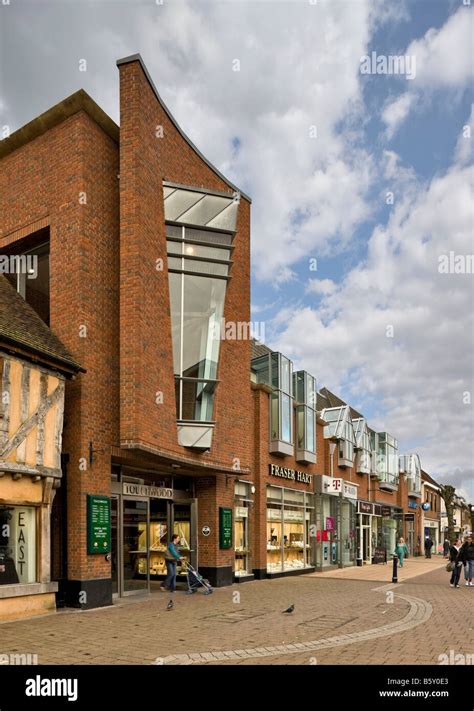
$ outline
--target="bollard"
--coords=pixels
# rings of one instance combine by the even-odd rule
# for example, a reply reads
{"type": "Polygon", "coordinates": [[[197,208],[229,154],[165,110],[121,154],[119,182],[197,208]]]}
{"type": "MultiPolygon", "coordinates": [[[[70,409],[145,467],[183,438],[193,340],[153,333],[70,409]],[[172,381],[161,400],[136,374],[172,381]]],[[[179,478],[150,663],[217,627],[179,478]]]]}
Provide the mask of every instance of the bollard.
{"type": "Polygon", "coordinates": [[[397,571],[398,565],[398,556],[394,555],[393,558],[393,566],[392,579],[392,583],[398,583],[397,571]]]}

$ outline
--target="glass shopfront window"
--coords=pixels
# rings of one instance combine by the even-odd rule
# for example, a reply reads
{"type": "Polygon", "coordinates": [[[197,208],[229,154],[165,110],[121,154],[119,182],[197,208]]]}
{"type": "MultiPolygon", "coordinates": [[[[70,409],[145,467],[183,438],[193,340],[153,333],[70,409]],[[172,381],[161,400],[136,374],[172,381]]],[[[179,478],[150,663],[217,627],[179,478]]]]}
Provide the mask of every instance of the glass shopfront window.
{"type": "Polygon", "coordinates": [[[243,576],[251,574],[250,549],[249,510],[251,491],[250,484],[246,482],[235,482],[234,529],[235,563],[234,570],[235,576],[243,576]]]}
{"type": "Polygon", "coordinates": [[[310,566],[310,522],[312,509],[307,500],[308,496],[305,492],[275,487],[268,487],[267,492],[267,569],[269,573],[303,569],[310,566]]]}
{"type": "Polygon", "coordinates": [[[32,506],[16,506],[3,503],[0,507],[0,585],[4,584],[33,583],[37,581],[36,521],[36,508],[32,506]]]}
{"type": "Polygon", "coordinates": [[[350,565],[355,562],[357,541],[356,532],[356,502],[349,499],[342,499],[338,496],[326,495],[316,495],[316,564],[318,568],[343,565],[342,566],[350,565]]]}

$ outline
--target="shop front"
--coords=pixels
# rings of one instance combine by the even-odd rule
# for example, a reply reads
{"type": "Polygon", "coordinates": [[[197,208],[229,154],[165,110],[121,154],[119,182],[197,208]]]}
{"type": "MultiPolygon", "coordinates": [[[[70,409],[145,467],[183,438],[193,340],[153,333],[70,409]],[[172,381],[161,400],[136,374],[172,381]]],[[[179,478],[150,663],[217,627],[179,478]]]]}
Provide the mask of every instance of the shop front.
{"type": "Polygon", "coordinates": [[[331,567],[344,567],[354,565],[356,561],[356,522],[357,486],[341,479],[323,475],[316,478],[315,513],[315,532],[314,557],[316,568],[320,570],[331,567]]]}
{"type": "Polygon", "coordinates": [[[178,579],[186,574],[187,561],[197,568],[196,522],[197,518],[197,503],[193,493],[193,483],[191,478],[151,476],[134,472],[135,475],[121,475],[111,483],[111,540],[112,586],[113,594],[120,597],[139,592],[148,592],[164,580],[166,573],[165,553],[172,534],[180,535],[179,551],[184,559],[177,567],[178,579]]]}
{"type": "Polygon", "coordinates": [[[250,514],[254,501],[253,496],[255,492],[255,487],[250,481],[235,481],[234,488],[235,499],[234,504],[234,548],[235,552],[234,575],[235,579],[240,582],[255,578],[252,572],[250,514]]]}
{"type": "Polygon", "coordinates": [[[395,550],[396,544],[399,538],[404,536],[404,515],[401,508],[387,505],[381,505],[381,524],[378,531],[378,537],[377,544],[380,549],[384,550],[389,560],[395,550]]]}
{"type": "Polygon", "coordinates": [[[268,578],[285,573],[297,573],[312,569],[310,529],[314,514],[314,498],[312,494],[304,491],[277,486],[269,485],[266,490],[267,502],[267,534],[266,538],[267,558],[266,570],[268,578]]]}
{"type": "Polygon", "coordinates": [[[385,562],[385,551],[379,548],[377,544],[379,534],[381,515],[381,506],[374,503],[361,500],[357,500],[357,559],[358,565],[385,562]]]}

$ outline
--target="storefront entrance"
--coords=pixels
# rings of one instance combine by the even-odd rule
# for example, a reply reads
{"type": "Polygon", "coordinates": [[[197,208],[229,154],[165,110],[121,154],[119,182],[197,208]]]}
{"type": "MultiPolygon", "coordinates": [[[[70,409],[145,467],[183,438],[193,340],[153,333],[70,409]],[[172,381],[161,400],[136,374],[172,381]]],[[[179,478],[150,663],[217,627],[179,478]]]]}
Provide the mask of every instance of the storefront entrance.
{"type": "Polygon", "coordinates": [[[111,553],[112,583],[113,594],[120,597],[138,593],[148,593],[162,582],[166,574],[165,554],[171,531],[182,537],[179,548],[184,560],[182,564],[178,564],[177,576],[184,576],[186,569],[186,561],[197,567],[196,534],[194,525],[196,504],[194,499],[186,501],[176,501],[152,496],[144,497],[132,497],[113,493],[111,503],[112,549],[111,553]]]}

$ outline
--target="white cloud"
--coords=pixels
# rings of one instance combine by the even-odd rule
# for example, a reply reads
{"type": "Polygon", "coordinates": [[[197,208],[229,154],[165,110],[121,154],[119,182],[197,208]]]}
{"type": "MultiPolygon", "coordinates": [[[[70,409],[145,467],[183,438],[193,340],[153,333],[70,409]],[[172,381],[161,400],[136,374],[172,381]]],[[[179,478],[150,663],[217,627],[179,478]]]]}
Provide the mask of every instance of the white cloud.
{"type": "Polygon", "coordinates": [[[410,112],[422,99],[423,95],[438,89],[448,89],[459,92],[471,82],[473,76],[471,55],[473,26],[470,8],[462,5],[456,13],[452,14],[441,28],[430,28],[422,38],[412,41],[403,54],[412,58],[416,68],[415,77],[410,83],[409,90],[385,104],[381,117],[386,126],[386,138],[391,139],[408,116],[410,112]]]}
{"type": "Polygon", "coordinates": [[[465,85],[470,79],[472,75],[472,65],[471,54],[473,25],[471,10],[466,6],[461,6],[455,14],[451,15],[443,26],[439,29],[431,28],[422,39],[413,41],[404,53],[416,57],[416,77],[414,84],[424,87],[459,87],[465,85]]]}
{"type": "Polygon", "coordinates": [[[389,100],[385,105],[381,117],[386,126],[386,134],[388,139],[392,138],[401,123],[405,120],[409,113],[415,98],[414,94],[410,92],[406,92],[393,100],[389,100]]]}
{"type": "Polygon", "coordinates": [[[464,164],[473,160],[473,145],[474,137],[473,133],[474,129],[474,105],[471,105],[471,111],[468,119],[461,128],[461,130],[457,142],[455,152],[455,159],[457,163],[464,164]]]}
{"type": "Polygon", "coordinates": [[[337,286],[335,282],[330,279],[310,279],[306,286],[306,293],[313,293],[317,294],[328,295],[332,294],[336,290],[337,286]]]}
{"type": "MultiPolygon", "coordinates": [[[[318,309],[306,307],[286,312],[280,322],[280,336],[271,343],[316,375],[318,381],[343,393],[357,409],[374,410],[373,425],[389,431],[399,439],[404,450],[416,442],[425,469],[436,477],[448,480],[456,468],[473,477],[473,405],[463,405],[463,392],[472,391],[473,367],[472,357],[474,281],[470,274],[439,274],[438,257],[451,251],[466,255],[472,253],[472,173],[469,167],[454,165],[446,174],[435,178],[428,187],[419,186],[394,208],[387,225],[375,227],[369,242],[367,258],[349,273],[343,283],[329,292],[318,309]],[[387,337],[388,326],[393,326],[394,338],[387,337]]],[[[466,477],[462,484],[466,488],[470,484],[466,477]]]]}

